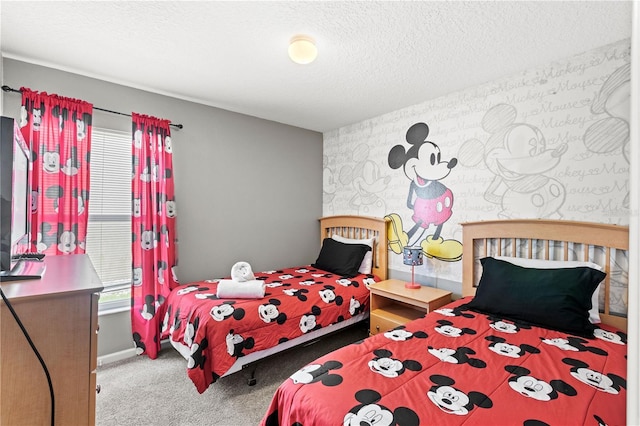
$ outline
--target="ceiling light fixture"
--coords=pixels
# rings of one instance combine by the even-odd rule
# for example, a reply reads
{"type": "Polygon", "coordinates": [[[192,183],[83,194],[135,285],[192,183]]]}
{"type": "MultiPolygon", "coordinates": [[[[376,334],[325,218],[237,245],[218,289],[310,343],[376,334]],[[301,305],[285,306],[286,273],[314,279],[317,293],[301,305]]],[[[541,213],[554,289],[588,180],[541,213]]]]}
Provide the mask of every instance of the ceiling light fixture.
{"type": "Polygon", "coordinates": [[[312,62],[316,59],[318,51],[314,41],[311,37],[304,35],[295,35],[290,41],[288,52],[292,61],[299,64],[308,64],[312,62]]]}

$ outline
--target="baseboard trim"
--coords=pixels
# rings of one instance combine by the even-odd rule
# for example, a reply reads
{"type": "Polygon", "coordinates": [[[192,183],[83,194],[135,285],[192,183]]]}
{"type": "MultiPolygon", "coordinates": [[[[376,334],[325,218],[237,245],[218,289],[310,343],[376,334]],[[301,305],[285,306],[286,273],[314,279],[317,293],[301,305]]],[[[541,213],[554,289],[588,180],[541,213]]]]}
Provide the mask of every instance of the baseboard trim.
{"type": "MultiPolygon", "coordinates": [[[[128,349],[112,353],[100,356],[97,359],[98,366],[116,362],[137,356],[135,347],[128,349]]],[[[168,339],[166,339],[161,341],[161,349],[172,348],[172,347],[168,339]]]]}
{"type": "Polygon", "coordinates": [[[133,348],[101,356],[98,357],[97,361],[99,366],[115,362],[134,357],[136,356],[136,350],[133,348]]]}

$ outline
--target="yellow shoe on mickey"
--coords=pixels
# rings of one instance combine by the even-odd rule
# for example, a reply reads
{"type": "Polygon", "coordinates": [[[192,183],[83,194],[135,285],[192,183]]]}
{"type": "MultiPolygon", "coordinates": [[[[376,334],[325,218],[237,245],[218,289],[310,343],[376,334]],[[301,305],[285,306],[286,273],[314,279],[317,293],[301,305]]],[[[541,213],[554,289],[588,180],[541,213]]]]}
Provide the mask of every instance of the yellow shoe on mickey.
{"type": "Polygon", "coordinates": [[[403,249],[408,243],[409,238],[406,232],[403,231],[402,220],[398,214],[393,213],[384,217],[390,219],[390,222],[387,233],[388,244],[390,249],[397,254],[401,254],[403,251],[403,249]]]}
{"type": "Polygon", "coordinates": [[[445,240],[441,237],[434,241],[432,234],[420,243],[424,254],[430,258],[435,258],[439,260],[447,261],[451,262],[460,260],[462,257],[462,244],[456,240],[445,240]]]}

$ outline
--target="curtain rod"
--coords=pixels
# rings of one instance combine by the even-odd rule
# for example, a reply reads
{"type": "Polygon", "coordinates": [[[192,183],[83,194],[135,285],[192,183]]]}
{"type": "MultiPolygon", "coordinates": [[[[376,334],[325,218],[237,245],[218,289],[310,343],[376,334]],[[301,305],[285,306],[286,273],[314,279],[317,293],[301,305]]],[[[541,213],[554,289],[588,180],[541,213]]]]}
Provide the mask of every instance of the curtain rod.
{"type": "MultiPolygon", "coordinates": [[[[97,107],[94,106],[93,109],[114,114],[126,116],[131,117],[131,115],[129,114],[119,112],[111,110],[101,108],[97,107]]],[[[16,89],[14,89],[6,85],[2,85],[2,90],[6,92],[10,92],[21,93],[21,91],[16,89]]],[[[170,126],[180,129],[184,128],[182,124],[176,124],[170,123],[170,126]]]]}

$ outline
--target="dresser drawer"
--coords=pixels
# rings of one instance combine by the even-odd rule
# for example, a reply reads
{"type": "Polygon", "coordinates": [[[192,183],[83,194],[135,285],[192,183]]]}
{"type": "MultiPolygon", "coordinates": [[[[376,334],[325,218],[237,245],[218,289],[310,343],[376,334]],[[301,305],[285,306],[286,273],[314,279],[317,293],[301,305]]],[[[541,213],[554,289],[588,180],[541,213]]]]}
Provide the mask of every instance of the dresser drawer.
{"type": "Polygon", "coordinates": [[[424,316],[424,312],[401,305],[395,305],[391,306],[387,306],[383,309],[376,309],[370,312],[370,334],[373,335],[384,332],[406,323],[424,316]]]}

